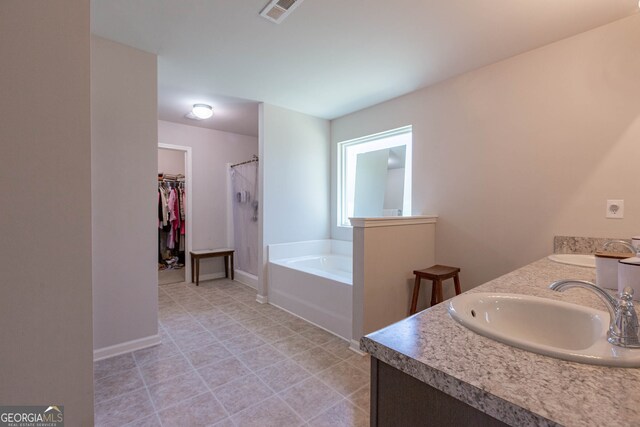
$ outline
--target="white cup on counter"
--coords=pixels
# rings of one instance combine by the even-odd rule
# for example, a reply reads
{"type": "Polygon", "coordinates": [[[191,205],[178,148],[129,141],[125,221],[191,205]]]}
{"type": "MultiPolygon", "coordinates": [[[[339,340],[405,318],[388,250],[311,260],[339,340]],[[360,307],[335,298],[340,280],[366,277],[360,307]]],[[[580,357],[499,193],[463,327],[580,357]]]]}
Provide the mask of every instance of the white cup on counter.
{"type": "Polygon", "coordinates": [[[630,253],[622,253],[600,252],[601,251],[595,253],[596,269],[596,285],[602,288],[614,290],[618,290],[618,277],[619,261],[630,257],[630,253]]]}
{"type": "Polygon", "coordinates": [[[631,240],[631,244],[636,250],[636,252],[640,252],[640,236],[633,236],[631,240]]]}
{"type": "Polygon", "coordinates": [[[640,258],[636,256],[631,258],[623,259],[618,261],[618,290],[621,291],[626,287],[631,287],[634,291],[633,299],[640,302],[640,258]]]}

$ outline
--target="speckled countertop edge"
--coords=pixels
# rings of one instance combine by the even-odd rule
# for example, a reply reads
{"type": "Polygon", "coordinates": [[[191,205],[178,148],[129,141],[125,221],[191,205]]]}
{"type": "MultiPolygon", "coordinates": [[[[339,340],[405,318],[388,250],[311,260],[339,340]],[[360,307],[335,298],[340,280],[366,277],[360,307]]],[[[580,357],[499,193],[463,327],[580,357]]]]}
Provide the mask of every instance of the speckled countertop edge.
{"type": "MultiPolygon", "coordinates": [[[[510,425],[518,426],[565,425],[569,426],[640,425],[640,369],[611,368],[570,362],[539,355],[502,344],[474,333],[455,322],[446,311],[446,304],[440,304],[362,338],[361,347],[378,359],[510,425]]],[[[547,286],[555,280],[574,278],[594,281],[595,269],[554,263],[545,258],[473,289],[467,292],[503,292],[531,295],[570,302],[600,309],[604,309],[597,297],[583,290],[577,290],[561,293],[550,291],[547,286]]]]}
{"type": "Polygon", "coordinates": [[[514,426],[555,426],[560,425],[511,403],[473,385],[469,384],[443,372],[423,364],[411,357],[380,345],[374,341],[362,338],[362,348],[378,359],[447,394],[495,418],[514,426]]]}

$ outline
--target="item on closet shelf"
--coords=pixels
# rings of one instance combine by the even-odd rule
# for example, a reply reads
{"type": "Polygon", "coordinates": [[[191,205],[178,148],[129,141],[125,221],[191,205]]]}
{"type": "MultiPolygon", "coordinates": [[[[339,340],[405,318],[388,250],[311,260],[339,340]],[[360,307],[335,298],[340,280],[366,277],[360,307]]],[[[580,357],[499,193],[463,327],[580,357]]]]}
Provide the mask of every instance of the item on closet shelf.
{"type": "Polygon", "coordinates": [[[635,257],[624,259],[619,261],[618,270],[618,289],[620,292],[626,287],[631,287],[634,291],[633,299],[640,302],[640,257],[636,256],[635,257]]]}
{"type": "Polygon", "coordinates": [[[623,253],[601,252],[600,251],[595,253],[596,267],[596,285],[602,288],[617,290],[618,288],[618,261],[624,259],[629,258],[629,253],[623,253]]]}
{"type": "Polygon", "coordinates": [[[637,252],[640,252],[640,235],[632,237],[631,242],[632,246],[636,249],[637,252]]]}

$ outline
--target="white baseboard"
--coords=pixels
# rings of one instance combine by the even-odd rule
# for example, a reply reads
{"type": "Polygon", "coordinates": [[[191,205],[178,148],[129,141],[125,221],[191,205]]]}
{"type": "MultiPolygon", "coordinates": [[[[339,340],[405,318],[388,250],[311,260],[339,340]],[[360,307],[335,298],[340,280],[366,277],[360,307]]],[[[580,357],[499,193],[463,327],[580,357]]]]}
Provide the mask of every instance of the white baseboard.
{"type": "Polygon", "coordinates": [[[271,302],[269,303],[277,308],[305,321],[316,327],[321,329],[334,336],[350,344],[350,340],[340,335],[335,332],[328,329],[298,314],[271,302]]]}
{"type": "Polygon", "coordinates": [[[254,289],[257,289],[258,281],[258,277],[256,276],[241,270],[234,270],[234,276],[235,280],[241,283],[254,289]]]}
{"type": "Polygon", "coordinates": [[[269,291],[269,302],[277,307],[297,316],[314,325],[326,330],[350,343],[352,328],[352,319],[342,313],[323,307],[313,301],[303,298],[300,294],[294,295],[272,287],[269,291]]]}
{"type": "Polygon", "coordinates": [[[358,354],[362,356],[369,354],[360,350],[360,344],[359,340],[352,340],[354,339],[350,340],[350,344],[349,349],[358,354]]]}
{"type": "Polygon", "coordinates": [[[259,293],[256,297],[256,302],[261,303],[259,304],[264,304],[268,303],[268,297],[263,295],[259,295],[259,293]]]}
{"type": "Polygon", "coordinates": [[[154,335],[114,345],[94,350],[94,361],[97,361],[115,356],[146,348],[161,344],[161,337],[157,334],[154,335]]]}
{"type": "Polygon", "coordinates": [[[201,274],[199,278],[200,282],[208,280],[212,280],[217,279],[224,278],[225,276],[224,272],[219,272],[217,273],[205,274],[201,274]]]}

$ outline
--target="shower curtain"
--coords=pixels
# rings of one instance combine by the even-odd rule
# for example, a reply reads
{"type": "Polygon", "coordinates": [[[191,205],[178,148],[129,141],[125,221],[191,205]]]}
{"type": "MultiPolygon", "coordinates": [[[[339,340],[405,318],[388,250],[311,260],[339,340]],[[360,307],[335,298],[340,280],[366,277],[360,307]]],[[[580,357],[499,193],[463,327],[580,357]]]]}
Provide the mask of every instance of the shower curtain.
{"type": "Polygon", "coordinates": [[[258,269],[258,213],[259,205],[257,191],[257,177],[258,165],[257,161],[236,166],[230,169],[232,186],[233,220],[235,251],[235,268],[257,277],[258,269]]]}

